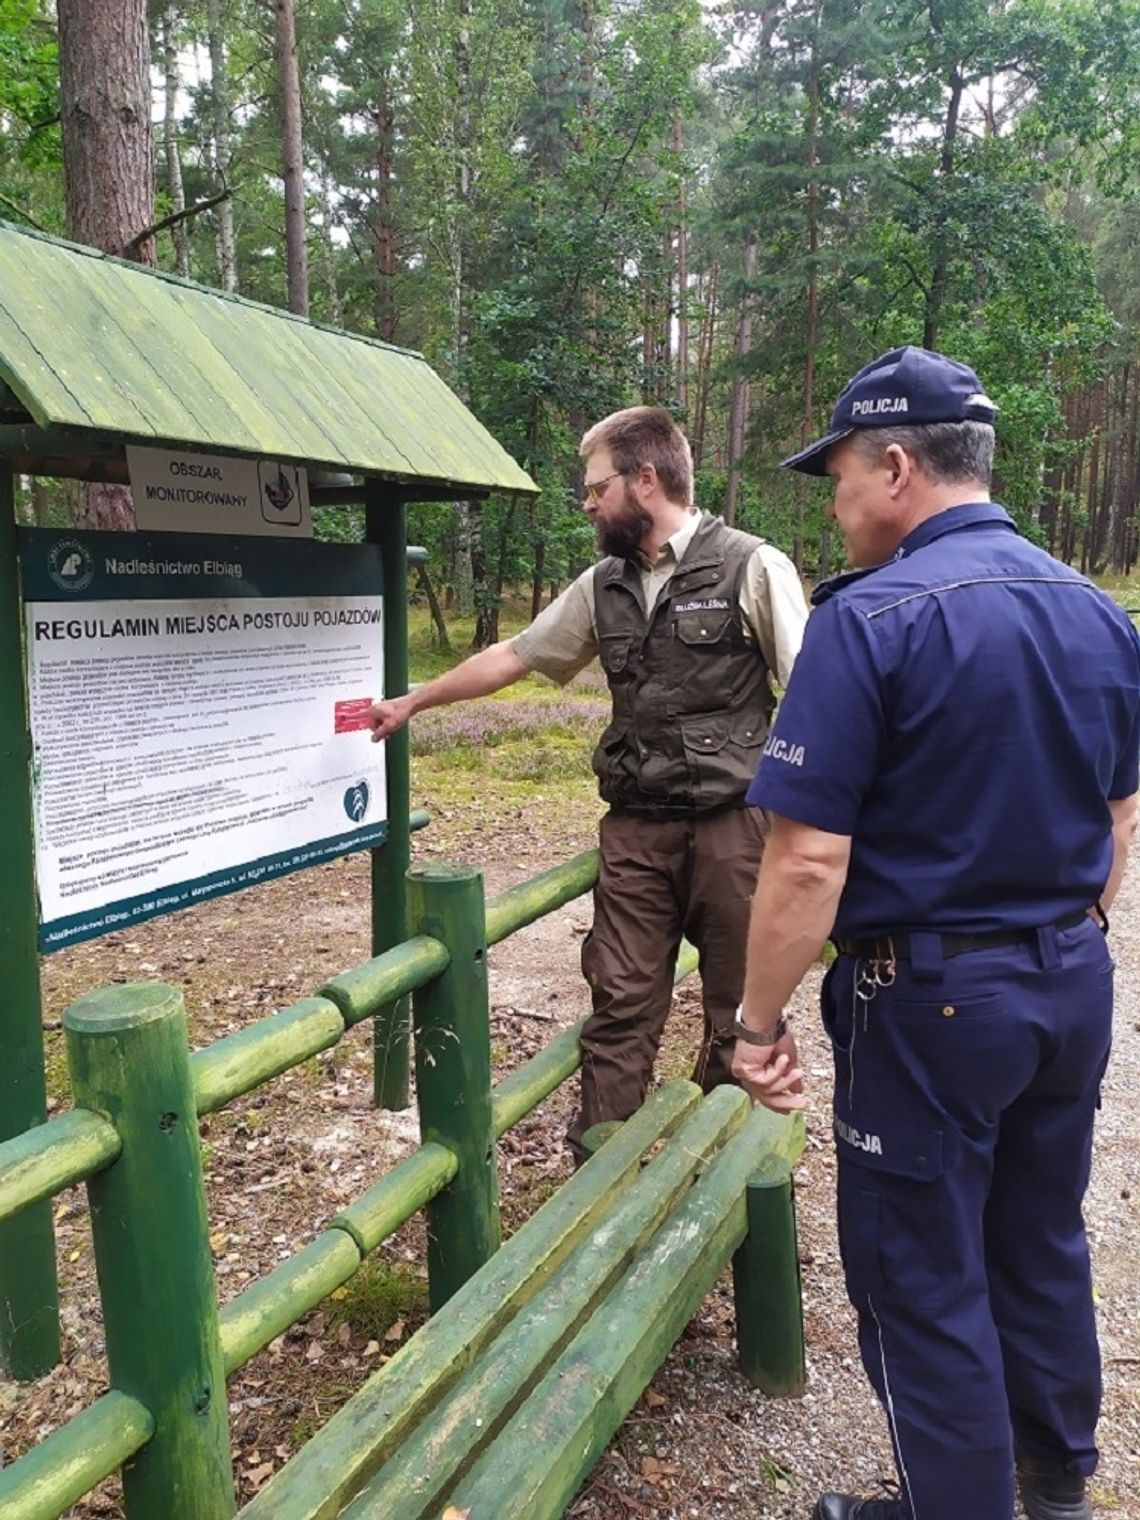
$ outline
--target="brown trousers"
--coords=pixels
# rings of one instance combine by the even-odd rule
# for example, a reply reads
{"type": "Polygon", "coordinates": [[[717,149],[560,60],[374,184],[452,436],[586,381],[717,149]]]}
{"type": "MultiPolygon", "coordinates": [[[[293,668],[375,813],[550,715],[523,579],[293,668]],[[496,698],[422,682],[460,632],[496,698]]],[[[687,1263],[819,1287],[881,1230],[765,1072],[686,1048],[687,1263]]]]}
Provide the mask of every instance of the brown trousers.
{"type": "Polygon", "coordinates": [[[569,1128],[568,1141],[578,1160],[582,1160],[581,1137],[594,1123],[629,1117],[645,1098],[672,998],[675,959],[683,935],[699,950],[704,1010],[704,1034],[693,1078],[706,1091],[732,1080],[730,1066],[733,1047],[731,1028],[742,991],[750,906],[767,827],[762,811],[739,807],[686,818],[653,820],[620,813],[606,814],[600,826],[601,868],[594,896],[594,921],[582,949],[582,967],[592,994],[592,1012],[582,1031],[581,1108],[569,1128]]]}

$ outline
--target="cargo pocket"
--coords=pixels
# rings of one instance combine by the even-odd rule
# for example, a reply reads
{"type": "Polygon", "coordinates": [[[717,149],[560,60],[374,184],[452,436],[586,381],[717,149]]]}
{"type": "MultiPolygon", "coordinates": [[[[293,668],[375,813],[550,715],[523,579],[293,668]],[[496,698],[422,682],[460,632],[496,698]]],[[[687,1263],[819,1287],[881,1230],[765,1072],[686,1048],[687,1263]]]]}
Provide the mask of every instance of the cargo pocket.
{"type": "Polygon", "coordinates": [[[937,1130],[869,1122],[866,1129],[835,1115],[836,1146],[840,1158],[838,1196],[840,1243],[849,1298],[858,1307],[866,1307],[869,1299],[888,1296],[917,1312],[939,1311],[961,1295],[965,1280],[964,1256],[951,1204],[943,1182],[943,1135],[937,1130]]]}
{"type": "Polygon", "coordinates": [[[727,775],[729,770],[729,756],[727,752],[729,733],[727,721],[723,718],[699,718],[680,721],[680,730],[687,766],[693,786],[708,787],[727,775]]]}
{"type": "Polygon", "coordinates": [[[632,641],[629,635],[624,634],[619,636],[603,636],[600,641],[599,656],[602,666],[608,675],[619,676],[625,671],[629,663],[632,641]]]}
{"type": "Polygon", "coordinates": [[[732,724],[730,736],[734,744],[746,750],[755,752],[755,768],[759,762],[760,751],[767,735],[766,724],[753,717],[738,717],[732,724]]]}

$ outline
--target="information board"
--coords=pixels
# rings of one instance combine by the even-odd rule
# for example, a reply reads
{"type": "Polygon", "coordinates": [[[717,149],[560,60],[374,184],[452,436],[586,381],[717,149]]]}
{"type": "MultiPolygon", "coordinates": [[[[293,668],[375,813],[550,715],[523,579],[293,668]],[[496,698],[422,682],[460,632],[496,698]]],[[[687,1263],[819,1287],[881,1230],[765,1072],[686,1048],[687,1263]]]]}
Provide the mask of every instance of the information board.
{"type": "Polygon", "coordinates": [[[362,714],[384,688],[381,554],[376,546],[194,535],[20,530],[19,540],[26,626],[41,949],[49,950],[382,842],[387,832],[383,745],[373,745],[362,714]]]}

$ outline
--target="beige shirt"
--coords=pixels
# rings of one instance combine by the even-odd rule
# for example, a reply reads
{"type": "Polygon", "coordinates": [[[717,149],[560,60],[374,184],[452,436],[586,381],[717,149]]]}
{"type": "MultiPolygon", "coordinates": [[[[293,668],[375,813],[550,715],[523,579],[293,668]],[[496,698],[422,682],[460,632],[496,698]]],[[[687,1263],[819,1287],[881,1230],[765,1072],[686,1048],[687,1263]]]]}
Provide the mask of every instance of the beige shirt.
{"type": "MultiPolygon", "coordinates": [[[[760,543],[747,563],[739,598],[745,632],[758,646],[766,664],[781,685],[786,686],[802,641],[808,610],[800,580],[789,557],[767,543],[760,543]]],[[[565,685],[598,654],[594,600],[595,567],[590,567],[541,613],[530,626],[511,641],[516,653],[526,666],[565,685]]],[[[701,514],[694,510],[681,528],[666,541],[653,564],[639,555],[643,596],[648,614],[675,572],[699,524],[701,514]]]]}

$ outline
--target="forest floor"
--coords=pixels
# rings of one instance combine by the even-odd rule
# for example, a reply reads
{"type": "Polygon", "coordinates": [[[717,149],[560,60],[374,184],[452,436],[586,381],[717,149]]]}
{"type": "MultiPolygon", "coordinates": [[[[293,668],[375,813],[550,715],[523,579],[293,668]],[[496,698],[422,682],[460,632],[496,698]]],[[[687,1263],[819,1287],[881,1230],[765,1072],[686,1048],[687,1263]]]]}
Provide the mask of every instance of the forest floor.
{"type": "MultiPolygon", "coordinates": [[[[838,1259],[828,1101],[829,1057],[815,1011],[819,974],[812,974],[794,1000],[809,1095],[807,1148],[796,1174],[808,1352],[808,1390],[801,1401],[765,1401],[735,1371],[730,1278],[720,1280],[567,1512],[576,1520],[730,1520],[805,1520],[821,1487],[870,1492],[893,1471],[884,1421],[860,1367],[838,1259]]],[[[196,1049],[308,995],[329,976],[368,958],[368,862],[352,857],[59,952],[43,963],[51,1109],[69,1106],[60,1021],[67,1004],[86,990],[115,981],[157,979],[184,990],[196,1049]]],[[[415,1112],[385,1113],[372,1108],[369,1030],[358,1026],[334,1048],[201,1123],[215,1272],[222,1304],[312,1239],[328,1219],[418,1144],[415,1112]]],[[[590,672],[565,693],[537,681],[459,712],[423,715],[413,735],[413,805],[428,807],[433,823],[413,839],[414,856],[480,865],[490,895],[594,844],[598,808],[586,762],[606,701],[590,672]]],[[[425,1319],[427,1293],[422,1222],[412,1221],[380,1248],[347,1285],[233,1376],[228,1386],[238,1499],[244,1503],[425,1319]]],[[[1114,915],[1113,942],[1120,972],[1116,1049],[1105,1087],[1088,1211],[1106,1375],[1102,1465],[1092,1487],[1098,1513],[1140,1520],[1140,1274],[1136,1261],[1140,1160],[1140,875],[1132,870],[1114,915]]],[[[60,1367],[32,1386],[0,1383],[0,1454],[9,1462],[98,1396],[107,1376],[85,1195],[79,1187],[55,1199],[64,1353],[60,1367]]],[[[577,958],[591,915],[587,896],[501,943],[491,954],[492,1047],[496,1078],[517,1066],[587,1009],[577,958]]],[[[570,1082],[504,1138],[498,1155],[505,1227],[516,1228],[571,1171],[562,1137],[573,1096],[570,1082]]],[[[696,976],[681,985],[658,1067],[658,1079],[689,1074],[701,1024],[696,976]]],[[[68,1512],[79,1520],[122,1514],[115,1479],[68,1512]]]]}

